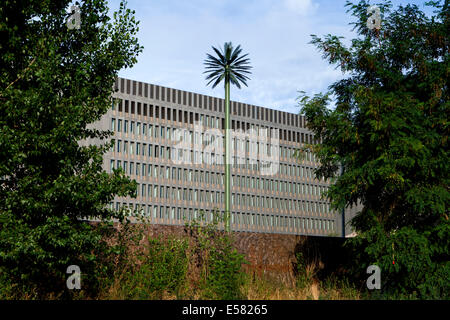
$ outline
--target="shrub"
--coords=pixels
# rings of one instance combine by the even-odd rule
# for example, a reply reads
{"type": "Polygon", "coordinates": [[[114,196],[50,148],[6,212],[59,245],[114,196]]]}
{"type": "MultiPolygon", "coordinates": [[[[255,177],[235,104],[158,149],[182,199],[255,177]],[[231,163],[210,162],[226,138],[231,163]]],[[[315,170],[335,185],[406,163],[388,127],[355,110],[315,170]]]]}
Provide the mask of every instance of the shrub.
{"type": "Polygon", "coordinates": [[[200,213],[200,219],[193,221],[185,226],[194,241],[193,259],[195,259],[200,270],[202,282],[200,286],[203,290],[203,297],[209,299],[242,299],[241,287],[244,283],[244,278],[242,270],[242,264],[246,262],[244,256],[234,248],[231,234],[218,230],[219,223],[223,222],[223,218],[214,211],[212,221],[208,223],[204,223],[204,214],[200,213]]]}
{"type": "Polygon", "coordinates": [[[178,296],[185,282],[187,267],[187,241],[173,238],[164,241],[159,238],[154,239],[148,239],[144,249],[137,254],[137,261],[133,268],[129,268],[123,279],[121,284],[125,297],[131,299],[162,299],[164,294],[168,294],[178,296]]]}

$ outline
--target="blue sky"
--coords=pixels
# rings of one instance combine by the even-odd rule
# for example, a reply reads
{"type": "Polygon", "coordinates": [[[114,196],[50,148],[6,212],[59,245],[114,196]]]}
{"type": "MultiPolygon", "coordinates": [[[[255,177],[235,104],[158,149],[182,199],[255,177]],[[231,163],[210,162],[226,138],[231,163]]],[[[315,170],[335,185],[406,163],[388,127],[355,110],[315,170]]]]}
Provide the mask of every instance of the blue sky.
{"type": "MultiPolygon", "coordinates": [[[[251,104],[295,113],[299,111],[296,102],[299,89],[311,94],[326,90],[329,85],[344,75],[322,59],[320,53],[309,43],[311,34],[324,35],[329,33],[351,39],[351,17],[346,12],[345,1],[285,0],[128,0],[128,7],[136,11],[136,18],[140,21],[139,42],[145,48],[138,58],[138,63],[132,68],[119,71],[119,76],[164,86],[224,98],[223,85],[217,86],[214,90],[206,86],[203,63],[207,52],[212,53],[211,46],[222,47],[224,42],[230,41],[235,45],[241,44],[244,53],[248,53],[253,69],[248,86],[241,89],[232,86],[231,99],[251,104]]],[[[423,1],[394,1],[394,4],[416,3],[423,10],[423,1]]],[[[113,10],[118,7],[119,0],[113,0],[110,5],[113,10]]]]}

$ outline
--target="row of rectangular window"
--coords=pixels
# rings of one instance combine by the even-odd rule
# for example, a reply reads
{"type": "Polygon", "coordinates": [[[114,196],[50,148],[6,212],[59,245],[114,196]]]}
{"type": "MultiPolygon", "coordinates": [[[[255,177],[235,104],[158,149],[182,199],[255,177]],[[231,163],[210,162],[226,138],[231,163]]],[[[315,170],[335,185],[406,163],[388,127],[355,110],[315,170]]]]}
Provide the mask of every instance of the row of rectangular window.
{"type": "MultiPolygon", "coordinates": [[[[224,143],[224,136],[215,135],[205,132],[194,132],[190,130],[181,130],[178,128],[161,126],[126,120],[121,119],[111,118],[110,130],[117,132],[131,133],[138,136],[145,137],[156,138],[181,140],[185,142],[193,144],[206,143],[210,143],[217,139],[222,138],[222,146],[224,143]]],[[[247,138],[232,137],[232,144],[236,151],[249,152],[259,152],[260,145],[269,151],[275,146],[274,144],[257,141],[252,141],[247,138]]],[[[297,149],[295,148],[284,146],[277,146],[280,157],[294,157],[295,153],[297,149]]],[[[315,161],[316,159],[312,152],[307,151],[305,155],[305,161],[315,161]]]]}
{"type": "MultiPolygon", "coordinates": [[[[224,129],[224,118],[205,115],[196,112],[179,110],[174,108],[166,107],[131,101],[131,107],[129,107],[130,101],[128,100],[124,100],[124,107],[122,107],[122,99],[116,99],[117,101],[113,100],[112,109],[121,112],[146,116],[153,118],[187,124],[201,123],[203,126],[213,128],[220,129],[224,129]]],[[[305,133],[284,129],[279,129],[279,138],[282,140],[300,143],[309,143],[311,144],[316,142],[312,134],[305,133]]],[[[232,119],[231,124],[231,130],[250,130],[255,127],[259,127],[260,126],[246,122],[232,119]]],[[[263,126],[267,129],[270,128],[263,126]]],[[[125,125],[125,131],[127,128],[125,125]]],[[[266,130],[269,132],[272,130],[266,130]]]]}
{"type": "MultiPolygon", "coordinates": [[[[181,149],[177,147],[167,147],[160,145],[156,145],[143,143],[141,148],[141,143],[124,140],[122,150],[122,140],[117,140],[115,151],[116,153],[120,153],[139,156],[169,160],[175,160],[170,156],[174,155],[177,160],[187,163],[201,164],[203,163],[208,164],[221,165],[225,162],[224,154],[217,154],[213,153],[189,150],[190,149],[181,149]]],[[[233,156],[232,161],[234,167],[238,167],[250,170],[260,170],[261,165],[267,166],[274,165],[274,163],[269,161],[251,160],[248,158],[233,156]]],[[[293,167],[286,164],[280,164],[282,173],[286,174],[293,167]]]]}
{"type": "MultiPolygon", "coordinates": [[[[154,85],[130,80],[126,80],[127,85],[125,91],[125,79],[120,78],[120,92],[130,94],[146,97],[153,99],[202,108],[212,111],[219,112],[223,112],[224,108],[224,100],[219,98],[211,97],[189,92],[154,85]]],[[[272,109],[255,106],[233,101],[231,100],[230,107],[232,115],[247,117],[258,120],[267,121],[299,127],[305,127],[305,120],[303,116],[272,109]]],[[[119,78],[116,81],[116,89],[119,89],[119,78]]]]}
{"type": "MultiPolygon", "coordinates": [[[[116,160],[111,158],[110,163],[110,173],[116,168],[122,168],[126,174],[140,176],[146,176],[158,178],[190,182],[210,183],[220,185],[224,185],[224,174],[214,172],[158,165],[128,161],[116,160]]],[[[288,192],[308,195],[321,196],[327,190],[326,186],[273,179],[267,179],[256,177],[233,175],[231,182],[233,186],[271,191],[288,192]]]]}
{"type": "MultiPolygon", "coordinates": [[[[189,201],[211,203],[223,203],[224,199],[224,192],[218,191],[176,187],[138,183],[136,195],[141,198],[166,199],[170,199],[180,201],[189,201]]],[[[240,205],[249,207],[288,210],[293,210],[305,212],[320,213],[330,213],[330,207],[328,203],[320,202],[312,202],[305,200],[292,199],[264,196],[236,193],[232,193],[231,201],[233,205],[240,205]]]]}
{"type": "MultiPolygon", "coordinates": [[[[213,153],[179,148],[178,146],[172,147],[156,144],[144,143],[118,139],[113,141],[114,144],[113,149],[116,153],[123,154],[132,155],[169,160],[173,160],[172,156],[179,160],[183,160],[187,163],[201,164],[201,163],[221,165],[224,160],[224,153],[213,153]],[[177,155],[172,153],[177,151],[177,155]]],[[[280,174],[285,175],[314,179],[315,177],[313,168],[303,166],[299,163],[290,164],[281,162],[277,164],[278,168],[280,174]]],[[[274,161],[266,161],[263,163],[259,160],[251,159],[247,153],[247,157],[232,156],[232,163],[236,166],[240,165],[241,168],[252,170],[259,170],[262,164],[266,166],[273,165],[274,161]]]]}
{"type": "MultiPolygon", "coordinates": [[[[335,231],[335,220],[307,217],[285,216],[267,214],[236,212],[231,214],[231,223],[236,225],[270,227],[286,227],[298,229],[308,230],[335,231]]],[[[141,213],[141,215],[153,218],[165,219],[171,221],[191,221],[195,220],[200,221],[209,222],[213,220],[213,215],[216,210],[204,210],[189,208],[139,204],[134,204],[134,210],[141,213]]],[[[115,202],[115,209],[118,210],[122,207],[128,208],[131,212],[133,209],[133,204],[115,202]]],[[[114,209],[114,204],[112,201],[109,208],[114,209]]]]}

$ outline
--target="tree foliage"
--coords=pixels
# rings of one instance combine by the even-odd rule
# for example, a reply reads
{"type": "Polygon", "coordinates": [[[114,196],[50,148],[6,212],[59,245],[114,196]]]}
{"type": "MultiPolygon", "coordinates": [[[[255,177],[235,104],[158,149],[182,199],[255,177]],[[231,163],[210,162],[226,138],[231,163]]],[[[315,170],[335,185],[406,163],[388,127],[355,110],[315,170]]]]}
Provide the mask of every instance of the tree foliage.
{"type": "Polygon", "coordinates": [[[7,0],[0,3],[0,211],[0,276],[4,295],[23,290],[31,297],[44,297],[53,292],[60,292],[65,288],[66,268],[72,264],[81,266],[82,286],[88,284],[97,267],[95,253],[101,246],[100,235],[81,219],[88,217],[105,220],[122,217],[105,206],[117,195],[131,195],[135,185],[120,171],[109,174],[102,170],[103,155],[112,145],[104,141],[111,133],[89,128],[88,124],[95,122],[110,108],[114,82],[119,70],[133,65],[141,49],[135,36],[139,28],[133,12],[123,2],[111,18],[105,0],[86,0],[78,3],[81,13],[81,29],[69,29],[66,22],[71,13],[66,12],[71,1],[29,0],[7,0]],[[81,146],[79,142],[87,139],[98,139],[104,143],[97,145],[81,146]]]}
{"type": "Polygon", "coordinates": [[[433,13],[428,15],[415,5],[400,6],[394,9],[390,1],[378,5],[382,15],[381,29],[368,29],[367,24],[369,2],[361,1],[355,4],[347,2],[348,11],[355,17],[354,29],[358,35],[347,47],[340,36],[327,35],[323,38],[312,35],[312,42],[329,62],[342,70],[344,77],[330,86],[328,92],[309,97],[305,95],[300,96],[300,104],[309,126],[321,142],[313,147],[320,163],[315,175],[330,178],[334,181],[327,194],[336,209],[361,203],[362,209],[351,222],[359,236],[349,242],[355,249],[357,261],[355,270],[366,279],[366,267],[373,263],[381,267],[382,293],[397,297],[441,298],[448,297],[450,272],[449,252],[450,227],[448,214],[450,165],[448,142],[448,116],[450,112],[448,80],[450,68],[449,59],[449,3],[429,2],[429,7],[433,13]],[[339,169],[342,164],[343,174],[339,176],[339,169]]]}

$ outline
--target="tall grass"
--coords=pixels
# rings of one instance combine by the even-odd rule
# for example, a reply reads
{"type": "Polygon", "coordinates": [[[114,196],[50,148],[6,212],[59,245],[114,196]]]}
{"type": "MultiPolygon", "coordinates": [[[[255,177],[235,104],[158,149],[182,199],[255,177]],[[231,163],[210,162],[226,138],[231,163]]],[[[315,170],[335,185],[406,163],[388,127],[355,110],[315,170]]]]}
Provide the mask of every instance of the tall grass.
{"type": "MultiPolygon", "coordinates": [[[[83,288],[73,294],[73,299],[133,299],[137,300],[160,299],[225,299],[270,300],[339,299],[359,299],[364,298],[359,291],[344,278],[335,276],[318,277],[323,265],[319,256],[308,253],[308,260],[302,252],[297,255],[296,275],[294,281],[285,282],[268,275],[252,273],[251,268],[242,269],[246,262],[244,256],[234,248],[233,235],[219,230],[218,225],[222,220],[215,215],[212,223],[205,223],[202,217],[185,225],[185,236],[149,237],[150,226],[147,220],[137,224],[126,223],[117,225],[113,228],[105,226],[105,240],[108,244],[108,249],[97,257],[104,269],[99,280],[100,286],[95,295],[83,288]]],[[[1,299],[33,299],[33,293],[25,291],[7,281],[0,281],[3,288],[0,292],[6,293],[1,299]]],[[[48,299],[60,299],[58,295],[48,296],[48,299]]]]}
{"type": "Polygon", "coordinates": [[[361,293],[344,278],[340,278],[332,274],[320,279],[319,274],[324,267],[319,255],[310,254],[306,260],[303,253],[298,253],[295,281],[284,282],[272,276],[258,275],[248,269],[244,272],[242,267],[246,262],[243,255],[239,254],[233,246],[233,235],[218,230],[217,225],[221,219],[216,219],[211,223],[203,223],[201,215],[199,220],[195,220],[185,226],[186,238],[159,238],[147,239],[144,233],[146,229],[143,224],[133,230],[126,228],[122,229],[128,234],[118,237],[123,241],[128,241],[128,245],[120,244],[121,252],[128,261],[118,265],[113,281],[107,282],[100,298],[105,299],[234,299],[257,300],[355,299],[362,299],[361,293]]]}

